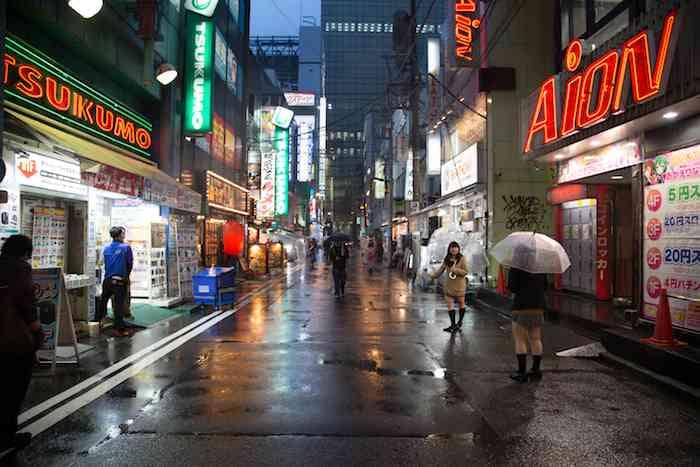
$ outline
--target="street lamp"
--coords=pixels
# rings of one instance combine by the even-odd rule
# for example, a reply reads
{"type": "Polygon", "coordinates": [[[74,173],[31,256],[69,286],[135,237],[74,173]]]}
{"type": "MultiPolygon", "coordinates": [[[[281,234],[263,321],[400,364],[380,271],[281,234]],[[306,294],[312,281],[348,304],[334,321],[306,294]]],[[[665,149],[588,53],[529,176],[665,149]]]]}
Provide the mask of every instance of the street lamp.
{"type": "Polygon", "coordinates": [[[103,0],[69,0],[68,5],[73,9],[81,16],[86,19],[88,19],[94,16],[102,9],[103,5],[103,0]]]}
{"type": "Polygon", "coordinates": [[[177,71],[172,64],[166,62],[161,64],[158,68],[156,72],[156,80],[163,85],[167,85],[171,83],[176,79],[178,75],[177,71]]]}

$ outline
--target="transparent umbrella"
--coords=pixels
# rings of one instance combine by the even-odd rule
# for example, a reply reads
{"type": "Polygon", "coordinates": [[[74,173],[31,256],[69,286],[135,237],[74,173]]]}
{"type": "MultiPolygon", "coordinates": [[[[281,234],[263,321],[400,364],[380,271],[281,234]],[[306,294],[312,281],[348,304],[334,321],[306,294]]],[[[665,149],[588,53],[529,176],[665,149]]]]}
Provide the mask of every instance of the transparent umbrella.
{"type": "Polygon", "coordinates": [[[564,273],[569,267],[571,262],[564,248],[555,240],[543,234],[531,232],[514,232],[493,247],[490,252],[497,261],[503,265],[520,269],[532,273],[564,273]]]}

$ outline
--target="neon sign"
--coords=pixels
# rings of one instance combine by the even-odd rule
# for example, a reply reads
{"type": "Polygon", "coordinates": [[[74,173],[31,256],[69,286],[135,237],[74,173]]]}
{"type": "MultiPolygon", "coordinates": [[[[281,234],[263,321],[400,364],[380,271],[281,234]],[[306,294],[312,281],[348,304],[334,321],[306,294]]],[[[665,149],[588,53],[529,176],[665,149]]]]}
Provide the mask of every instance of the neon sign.
{"type": "Polygon", "coordinates": [[[122,104],[110,98],[76,78],[47,56],[14,37],[8,36],[6,40],[6,51],[3,62],[3,81],[7,100],[102,140],[142,156],[149,157],[152,144],[152,124],[142,116],[132,111],[122,104]]]}
{"type": "Polygon", "coordinates": [[[474,62],[478,60],[480,49],[480,31],[481,21],[479,17],[479,0],[454,0],[454,13],[455,27],[454,31],[455,49],[455,57],[456,65],[462,67],[469,67],[476,66],[474,62]]]}
{"type": "Polygon", "coordinates": [[[274,131],[275,153],[275,193],[274,197],[275,201],[274,210],[275,215],[287,215],[289,208],[289,130],[278,127],[276,127],[274,131]]]}
{"type": "Polygon", "coordinates": [[[185,106],[184,113],[184,133],[190,135],[202,135],[212,131],[212,109],[213,75],[214,27],[211,21],[201,16],[193,14],[187,14],[186,41],[186,53],[184,95],[185,106]]]}
{"type": "Polygon", "coordinates": [[[654,33],[647,28],[625,41],[620,48],[607,51],[590,63],[586,68],[579,72],[584,47],[580,40],[573,41],[567,48],[564,58],[565,73],[548,78],[540,87],[535,104],[531,112],[524,137],[523,152],[527,154],[537,147],[541,147],[565,138],[583,129],[592,127],[608,119],[610,115],[624,112],[631,97],[634,106],[662,96],[665,92],[679,29],[678,9],[674,9],[665,17],[657,42],[653,40],[654,33]]]}

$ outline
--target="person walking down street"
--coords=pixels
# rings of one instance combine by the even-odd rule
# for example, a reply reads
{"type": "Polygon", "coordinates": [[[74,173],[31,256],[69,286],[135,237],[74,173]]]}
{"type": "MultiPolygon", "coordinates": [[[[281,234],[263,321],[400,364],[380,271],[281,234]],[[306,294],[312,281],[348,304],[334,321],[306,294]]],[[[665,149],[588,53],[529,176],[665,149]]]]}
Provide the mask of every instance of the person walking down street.
{"type": "Polygon", "coordinates": [[[366,256],[366,261],[368,269],[369,274],[373,274],[374,265],[376,261],[377,250],[376,249],[375,244],[373,239],[370,239],[367,245],[366,256]]]}
{"type": "Polygon", "coordinates": [[[43,333],[37,316],[31,266],[27,261],[31,258],[33,248],[31,239],[23,235],[12,235],[5,241],[0,252],[0,358],[2,362],[4,379],[3,386],[3,399],[0,410],[0,453],[10,449],[21,449],[27,446],[31,439],[31,433],[17,433],[19,413],[31,379],[33,366],[35,362],[35,353],[43,342],[43,333]]]}
{"type": "Polygon", "coordinates": [[[107,304],[111,298],[114,317],[115,334],[120,337],[130,336],[124,320],[126,298],[128,293],[127,289],[130,282],[129,278],[133,267],[133,255],[131,247],[125,241],[125,227],[114,226],[109,230],[113,241],[103,249],[105,274],[102,286],[102,292],[99,317],[103,319],[107,313],[107,304]]]}
{"type": "MultiPolygon", "coordinates": [[[[518,366],[517,371],[511,375],[512,380],[525,383],[528,379],[539,380],[542,376],[540,369],[543,349],[542,342],[542,328],[544,313],[546,281],[546,274],[534,274],[515,268],[510,268],[508,276],[508,288],[514,295],[512,310],[512,332],[515,343],[515,350],[518,366]],[[526,374],[527,360],[527,347],[529,341],[533,361],[531,371],[526,374]]],[[[514,255],[532,254],[528,249],[515,250],[514,255]]]]}
{"type": "Polygon", "coordinates": [[[344,297],[345,293],[345,286],[347,277],[346,272],[347,261],[349,256],[348,248],[344,246],[342,242],[335,242],[330,249],[330,259],[332,266],[332,272],[334,281],[335,297],[338,298],[344,297]]]}
{"type": "Polygon", "coordinates": [[[465,297],[467,285],[466,278],[468,271],[466,259],[461,253],[459,244],[453,241],[449,244],[447,253],[439,270],[430,275],[434,279],[440,277],[443,273],[447,272],[447,277],[444,284],[443,290],[448,309],[451,325],[443,330],[452,333],[461,331],[464,315],[466,314],[465,297]],[[459,307],[459,321],[456,320],[455,302],[459,307]]]}
{"type": "Polygon", "coordinates": [[[316,239],[312,238],[311,238],[308,243],[307,250],[307,254],[309,258],[310,262],[312,268],[315,267],[316,262],[317,250],[317,244],[316,239]]]}

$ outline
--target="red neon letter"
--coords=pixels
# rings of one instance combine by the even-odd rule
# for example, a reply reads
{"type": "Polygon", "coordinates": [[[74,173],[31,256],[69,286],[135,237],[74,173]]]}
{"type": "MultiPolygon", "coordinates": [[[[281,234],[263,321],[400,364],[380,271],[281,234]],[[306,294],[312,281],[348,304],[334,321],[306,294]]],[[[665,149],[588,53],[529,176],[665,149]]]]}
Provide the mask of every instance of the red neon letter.
{"type": "Polygon", "coordinates": [[[476,0],[457,0],[457,2],[455,5],[455,12],[476,12],[476,0]]]}
{"type": "Polygon", "coordinates": [[[46,81],[46,96],[48,101],[51,106],[60,111],[66,111],[69,109],[71,101],[70,96],[70,89],[66,86],[60,84],[60,97],[56,99],[56,92],[59,87],[58,83],[54,78],[47,76],[46,81]]]}
{"type": "Polygon", "coordinates": [[[77,119],[81,119],[86,121],[92,124],[94,121],[92,115],[90,111],[95,103],[85,98],[80,94],[74,91],[73,96],[73,108],[72,113],[77,119]]]}
{"type": "Polygon", "coordinates": [[[620,67],[615,92],[613,111],[619,111],[623,104],[623,96],[626,92],[626,72],[629,63],[632,92],[635,103],[640,103],[659,94],[667,71],[666,66],[678,10],[673,10],[665,18],[653,73],[651,68],[649,44],[649,31],[643,31],[626,41],[623,46],[620,67]]]}
{"type": "Polygon", "coordinates": [[[584,75],[581,96],[579,103],[577,122],[579,127],[584,128],[595,124],[606,118],[609,113],[613,97],[614,86],[619,54],[617,50],[613,50],[599,58],[588,67],[584,75]],[[590,109],[593,94],[596,74],[600,71],[600,75],[597,104],[593,112],[590,109]]]}
{"type": "Polygon", "coordinates": [[[98,104],[96,107],[96,114],[95,119],[98,126],[102,131],[109,132],[113,131],[114,125],[114,115],[112,111],[106,110],[103,106],[98,104]]]}
{"type": "Polygon", "coordinates": [[[561,131],[560,133],[562,138],[573,133],[576,129],[576,117],[580,95],[582,79],[582,75],[579,74],[569,79],[566,85],[566,91],[562,119],[561,131]]]}
{"type": "Polygon", "coordinates": [[[17,89],[28,97],[37,98],[41,98],[43,95],[43,90],[39,82],[43,75],[38,69],[30,65],[23,64],[19,66],[18,70],[20,79],[22,81],[15,84],[17,89]]]}
{"type": "Polygon", "coordinates": [[[152,142],[149,132],[142,128],[138,128],[136,131],[136,142],[140,148],[146,150],[150,148],[152,142]]]}
{"type": "Polygon", "coordinates": [[[3,83],[6,84],[8,83],[9,75],[9,71],[10,65],[15,65],[16,61],[15,57],[5,53],[4,58],[3,83]]]}
{"type": "Polygon", "coordinates": [[[115,135],[133,144],[135,140],[135,132],[134,123],[125,121],[121,116],[117,116],[116,121],[114,132],[115,135]]]}
{"type": "Polygon", "coordinates": [[[542,131],[545,145],[557,139],[557,127],[556,94],[555,75],[542,84],[535,108],[531,117],[531,121],[523,149],[523,153],[527,153],[531,151],[532,140],[535,134],[542,131]]]}

